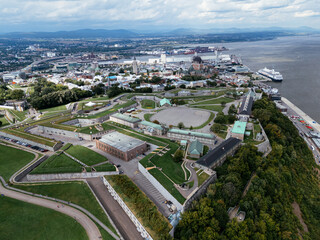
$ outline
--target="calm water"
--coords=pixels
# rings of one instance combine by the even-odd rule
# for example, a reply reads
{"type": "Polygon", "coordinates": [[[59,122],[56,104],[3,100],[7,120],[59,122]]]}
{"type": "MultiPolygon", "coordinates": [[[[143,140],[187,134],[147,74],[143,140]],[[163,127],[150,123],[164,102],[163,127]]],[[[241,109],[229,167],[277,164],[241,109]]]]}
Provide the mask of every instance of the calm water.
{"type": "Polygon", "coordinates": [[[223,44],[230,49],[228,53],[233,54],[240,55],[244,64],[248,66],[253,72],[265,67],[272,68],[278,71],[283,75],[284,79],[282,83],[271,82],[270,85],[279,89],[280,93],[291,101],[315,120],[320,122],[320,40],[320,36],[302,36],[298,37],[289,37],[266,41],[223,44]]]}
{"type": "MultiPolygon", "coordinates": [[[[191,47],[202,45],[203,46],[226,46],[229,50],[225,54],[235,54],[241,57],[244,64],[248,66],[251,70],[255,72],[264,67],[273,68],[281,73],[284,78],[283,82],[279,83],[272,82],[268,85],[278,88],[280,93],[287,98],[315,120],[320,122],[320,39],[320,35],[315,35],[311,36],[306,36],[284,37],[273,40],[266,41],[230,43],[185,45],[191,47]]],[[[149,58],[154,58],[160,56],[144,56],[136,58],[145,62],[149,58]]],[[[203,55],[214,55],[212,53],[203,55]]]]}

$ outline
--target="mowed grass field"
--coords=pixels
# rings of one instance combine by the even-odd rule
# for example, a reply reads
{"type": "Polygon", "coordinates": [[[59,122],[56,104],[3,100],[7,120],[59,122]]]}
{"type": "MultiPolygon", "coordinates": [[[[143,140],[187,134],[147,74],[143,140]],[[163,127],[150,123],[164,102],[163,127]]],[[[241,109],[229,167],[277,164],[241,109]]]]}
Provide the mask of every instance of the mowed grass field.
{"type": "Polygon", "coordinates": [[[8,181],[13,174],[33,160],[35,157],[35,155],[29,152],[28,152],[18,149],[12,147],[6,146],[0,144],[0,175],[5,179],[3,180],[8,181]]]}
{"type": "Polygon", "coordinates": [[[141,107],[147,109],[154,109],[156,107],[156,103],[152,100],[147,99],[143,99],[141,102],[141,107]]]}
{"type": "MultiPolygon", "coordinates": [[[[17,185],[16,187],[23,190],[52,197],[71,202],[80,206],[84,208],[90,212],[102,222],[115,233],[116,233],[115,229],[114,229],[105,213],[99,204],[89,188],[84,182],[68,182],[46,183],[37,184],[21,185],[17,185]]],[[[103,233],[100,228],[102,235],[106,235],[110,237],[105,239],[113,239],[107,232],[103,233]]],[[[67,239],[66,237],[61,239],[67,239]]]]}
{"type": "Polygon", "coordinates": [[[40,174],[61,173],[67,173],[82,172],[82,166],[64,154],[63,153],[59,155],[53,155],[46,160],[42,163],[35,169],[30,173],[32,174],[40,174]]]}
{"type": "Polygon", "coordinates": [[[67,149],[66,152],[89,166],[103,162],[107,161],[109,160],[105,157],[88,148],[78,145],[74,145],[67,149]]]}
{"type": "Polygon", "coordinates": [[[57,240],[65,239],[72,240],[87,240],[88,236],[82,226],[72,218],[68,216],[50,209],[38,206],[6,197],[0,196],[0,239],[9,240],[13,239],[18,240],[44,239],[57,240]]]}

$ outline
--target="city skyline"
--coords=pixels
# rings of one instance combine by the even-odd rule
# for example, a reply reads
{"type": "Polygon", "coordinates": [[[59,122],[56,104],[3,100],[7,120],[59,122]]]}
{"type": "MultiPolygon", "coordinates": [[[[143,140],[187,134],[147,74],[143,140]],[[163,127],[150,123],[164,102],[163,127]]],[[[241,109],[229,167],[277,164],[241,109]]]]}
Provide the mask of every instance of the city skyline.
{"type": "Polygon", "coordinates": [[[97,29],[126,29],[138,31],[155,31],[172,30],[178,28],[193,28],[197,29],[226,28],[266,28],[275,26],[286,28],[294,28],[302,26],[317,28],[320,22],[320,9],[315,0],[291,0],[265,1],[261,0],[257,1],[247,0],[224,0],[210,1],[204,0],[197,3],[193,1],[171,0],[164,1],[156,0],[155,1],[143,0],[130,1],[96,0],[88,2],[75,0],[68,0],[56,1],[52,0],[42,1],[34,1],[28,0],[24,1],[14,0],[9,2],[5,1],[0,1],[0,32],[4,33],[18,31],[26,32],[31,31],[48,31],[73,30],[86,28],[97,29]]]}

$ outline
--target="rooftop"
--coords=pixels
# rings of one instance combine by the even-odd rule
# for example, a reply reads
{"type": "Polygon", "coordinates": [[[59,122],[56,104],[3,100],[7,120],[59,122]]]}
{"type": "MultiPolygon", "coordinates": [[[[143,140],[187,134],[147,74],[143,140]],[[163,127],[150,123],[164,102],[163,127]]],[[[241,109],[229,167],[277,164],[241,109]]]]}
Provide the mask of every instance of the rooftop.
{"type": "Polygon", "coordinates": [[[161,125],[146,121],[141,121],[140,124],[150,127],[161,130],[163,130],[163,127],[161,125]]]}
{"type": "Polygon", "coordinates": [[[142,121],[138,118],[131,117],[120,113],[116,113],[111,116],[128,122],[135,123],[140,121],[142,121]]]}
{"type": "Polygon", "coordinates": [[[240,134],[244,134],[245,132],[247,122],[246,124],[246,122],[236,121],[234,124],[234,125],[231,132],[233,133],[240,134]]]}
{"type": "Polygon", "coordinates": [[[211,151],[210,151],[205,155],[199,159],[196,163],[203,166],[210,168],[213,164],[235,147],[241,143],[241,140],[234,138],[229,138],[223,142],[211,151]]]}
{"type": "Polygon", "coordinates": [[[143,144],[144,142],[140,140],[123,134],[116,131],[112,131],[114,132],[110,132],[102,137],[99,141],[120,150],[121,151],[126,152],[143,144]]]}
{"type": "Polygon", "coordinates": [[[191,142],[188,149],[188,153],[191,154],[202,154],[203,152],[203,144],[201,143],[197,140],[196,140],[192,142],[191,142]]]}
{"type": "Polygon", "coordinates": [[[247,95],[243,100],[239,111],[239,114],[251,115],[251,113],[253,102],[253,98],[253,97],[249,95],[251,94],[247,95]]]}
{"type": "Polygon", "coordinates": [[[215,135],[211,134],[196,132],[189,131],[185,130],[177,129],[171,129],[167,132],[172,133],[187,135],[191,135],[191,136],[207,138],[214,139],[215,137],[215,135]]]}
{"type": "Polygon", "coordinates": [[[160,106],[164,106],[162,105],[167,104],[171,105],[171,104],[170,100],[169,100],[165,98],[163,99],[161,99],[160,102],[160,106]]]}

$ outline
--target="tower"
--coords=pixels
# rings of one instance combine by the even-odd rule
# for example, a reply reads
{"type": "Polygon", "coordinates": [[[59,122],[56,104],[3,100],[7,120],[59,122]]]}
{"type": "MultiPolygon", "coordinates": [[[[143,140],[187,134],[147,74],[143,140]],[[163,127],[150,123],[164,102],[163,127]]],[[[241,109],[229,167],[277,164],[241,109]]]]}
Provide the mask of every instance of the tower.
{"type": "Polygon", "coordinates": [[[134,59],[132,63],[133,73],[136,74],[138,73],[138,66],[135,56],[134,59]]]}

